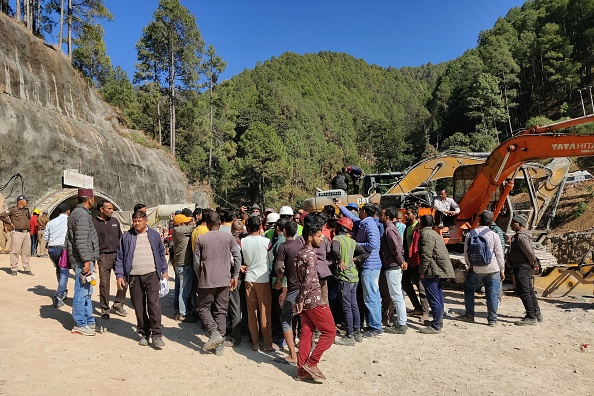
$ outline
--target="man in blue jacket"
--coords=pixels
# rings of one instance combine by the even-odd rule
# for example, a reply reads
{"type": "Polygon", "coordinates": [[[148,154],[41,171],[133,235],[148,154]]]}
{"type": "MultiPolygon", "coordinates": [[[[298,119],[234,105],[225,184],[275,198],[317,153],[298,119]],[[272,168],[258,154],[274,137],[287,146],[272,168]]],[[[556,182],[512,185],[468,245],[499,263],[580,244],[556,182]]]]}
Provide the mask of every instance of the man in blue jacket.
{"type": "Polygon", "coordinates": [[[369,253],[369,257],[360,265],[363,295],[363,300],[365,305],[369,312],[368,322],[370,329],[362,335],[365,337],[378,337],[383,335],[381,320],[381,300],[379,288],[379,278],[382,265],[380,258],[380,232],[374,218],[376,211],[374,204],[365,204],[359,211],[359,217],[352,214],[347,207],[341,205],[340,199],[336,199],[335,203],[343,215],[351,219],[354,224],[358,224],[358,230],[355,239],[357,243],[369,253]]]}
{"type": "Polygon", "coordinates": [[[148,340],[151,335],[154,349],[160,349],[164,346],[161,330],[161,309],[159,295],[161,278],[168,279],[168,269],[165,257],[165,250],[162,242],[159,233],[148,226],[146,212],[139,210],[133,214],[133,227],[122,235],[116,256],[114,273],[116,274],[118,290],[123,290],[129,282],[131,300],[137,319],[137,330],[140,336],[139,346],[148,346],[148,340]]]}

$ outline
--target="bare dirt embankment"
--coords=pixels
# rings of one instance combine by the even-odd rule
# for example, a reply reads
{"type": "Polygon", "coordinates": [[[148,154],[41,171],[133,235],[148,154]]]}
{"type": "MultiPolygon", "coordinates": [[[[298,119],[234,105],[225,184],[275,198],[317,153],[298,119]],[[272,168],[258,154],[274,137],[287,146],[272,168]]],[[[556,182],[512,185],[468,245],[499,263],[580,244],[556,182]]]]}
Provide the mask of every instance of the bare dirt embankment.
{"type": "MultiPolygon", "coordinates": [[[[591,374],[594,349],[582,353],[580,345],[594,343],[594,313],[591,298],[540,300],[546,322],[535,327],[518,327],[510,324],[524,314],[519,298],[504,295],[500,308],[500,326],[493,328],[486,326],[484,298],[477,299],[477,324],[460,323],[446,316],[444,331],[439,335],[424,335],[414,331],[420,327],[411,319],[408,334],[402,336],[385,334],[382,338],[368,339],[354,347],[331,346],[319,366],[329,378],[325,384],[300,383],[293,380],[295,368],[274,363],[271,355],[252,351],[246,338],[238,349],[227,348],[223,357],[202,351],[206,336],[196,324],[177,323],[172,318],[172,300],[170,295],[163,299],[163,330],[166,346],[160,351],[138,345],[134,330],[135,321],[128,299],[126,305],[130,315],[124,318],[116,317],[103,322],[108,332],[92,337],[74,336],[69,331],[73,325],[70,304],[57,310],[50,305],[56,285],[54,270],[48,259],[32,259],[34,278],[21,274],[14,278],[10,276],[8,255],[0,255],[0,312],[2,319],[0,338],[0,395],[75,395],[88,393],[103,395],[125,394],[134,395],[215,395],[240,393],[244,395],[285,394],[325,395],[336,394],[361,395],[377,394],[428,395],[592,395],[594,387],[594,378],[591,374]]],[[[446,310],[451,315],[463,312],[462,292],[446,291],[446,310]]],[[[96,289],[93,300],[97,313],[98,297],[96,289]]],[[[68,289],[74,290],[71,278],[68,289]]]]}

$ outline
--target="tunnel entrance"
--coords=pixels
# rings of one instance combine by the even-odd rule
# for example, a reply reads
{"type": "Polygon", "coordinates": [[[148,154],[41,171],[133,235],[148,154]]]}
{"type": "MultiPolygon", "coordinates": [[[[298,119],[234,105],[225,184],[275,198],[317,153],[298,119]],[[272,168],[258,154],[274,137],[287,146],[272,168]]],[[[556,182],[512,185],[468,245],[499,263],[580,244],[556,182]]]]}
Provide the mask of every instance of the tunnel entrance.
{"type": "MultiPolygon", "coordinates": [[[[78,203],[77,197],[78,195],[78,188],[65,188],[60,190],[48,192],[39,200],[35,203],[35,206],[30,205],[31,210],[38,208],[43,212],[44,210],[48,212],[48,216],[52,219],[59,215],[57,208],[62,202],[66,202],[72,211],[78,203]]],[[[96,203],[104,199],[108,200],[113,204],[115,212],[121,210],[121,206],[108,195],[100,191],[94,190],[95,203],[96,203]]],[[[98,213],[95,207],[91,208],[91,212],[95,217],[98,213]]]]}

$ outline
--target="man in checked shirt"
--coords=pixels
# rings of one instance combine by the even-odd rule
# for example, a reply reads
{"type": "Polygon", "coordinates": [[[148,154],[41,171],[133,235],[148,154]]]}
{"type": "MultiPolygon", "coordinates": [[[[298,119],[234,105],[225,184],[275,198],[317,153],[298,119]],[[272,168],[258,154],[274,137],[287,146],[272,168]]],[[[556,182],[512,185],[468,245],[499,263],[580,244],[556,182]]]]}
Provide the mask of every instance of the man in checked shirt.
{"type": "Polygon", "coordinates": [[[295,314],[301,313],[302,319],[302,329],[298,357],[298,380],[309,380],[322,381],[327,379],[317,366],[323,353],[333,344],[336,334],[336,328],[330,308],[323,302],[317,270],[317,257],[314,248],[320,247],[322,240],[321,228],[310,224],[305,224],[302,234],[305,244],[296,257],[296,269],[299,286],[299,293],[296,299],[295,314]],[[316,329],[320,331],[321,335],[315,349],[311,354],[313,333],[316,329]]]}

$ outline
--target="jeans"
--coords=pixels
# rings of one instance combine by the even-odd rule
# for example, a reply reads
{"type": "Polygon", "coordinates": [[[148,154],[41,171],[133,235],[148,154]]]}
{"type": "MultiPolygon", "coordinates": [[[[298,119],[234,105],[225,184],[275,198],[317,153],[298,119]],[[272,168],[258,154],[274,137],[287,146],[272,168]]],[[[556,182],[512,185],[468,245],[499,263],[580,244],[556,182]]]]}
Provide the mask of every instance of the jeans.
{"type": "MultiPolygon", "coordinates": [[[[78,262],[75,266],[75,286],[72,304],[72,315],[76,326],[80,327],[89,326],[95,326],[95,320],[92,314],[93,310],[91,297],[93,292],[93,288],[90,282],[81,283],[81,274],[85,263],[78,262]]],[[[94,263],[91,262],[90,271],[91,275],[93,273],[94,263]]]]}
{"type": "Polygon", "coordinates": [[[63,300],[66,295],[67,291],[67,287],[69,272],[69,268],[60,268],[58,265],[62,252],[62,247],[56,246],[51,246],[48,250],[49,256],[55,267],[58,284],[55,296],[58,300],[63,300]]]}
{"type": "Polygon", "coordinates": [[[36,255],[38,240],[38,235],[36,234],[30,234],[31,244],[31,256],[35,257],[36,255]]]}
{"type": "Polygon", "coordinates": [[[422,281],[427,297],[428,304],[433,312],[433,322],[431,327],[437,330],[441,330],[443,326],[444,303],[444,299],[442,285],[442,280],[437,277],[433,278],[423,278],[422,281]]]}
{"type": "Polygon", "coordinates": [[[357,288],[358,282],[351,282],[339,281],[339,290],[341,291],[342,297],[343,319],[346,326],[346,333],[347,337],[353,335],[353,330],[359,331],[361,327],[360,316],[357,300],[357,288]]]}
{"type": "Polygon", "coordinates": [[[402,270],[398,268],[384,271],[387,281],[390,296],[394,304],[394,309],[396,314],[397,320],[397,324],[400,326],[406,326],[407,318],[406,311],[406,307],[403,294],[402,287],[402,270]]]}
{"type": "Polygon", "coordinates": [[[528,265],[522,265],[521,267],[513,269],[516,285],[516,289],[517,293],[521,299],[525,309],[527,318],[534,319],[541,313],[536,295],[534,291],[532,282],[533,276],[533,269],[528,265]]]}
{"type": "Polygon", "coordinates": [[[497,322],[497,313],[499,298],[499,292],[501,284],[499,272],[489,273],[483,273],[469,272],[467,275],[466,282],[464,288],[464,299],[466,312],[466,316],[470,317],[474,317],[475,313],[475,291],[479,288],[481,281],[484,283],[487,309],[487,316],[488,322],[497,322]]]}
{"type": "Polygon", "coordinates": [[[189,265],[184,266],[179,266],[175,267],[176,281],[179,277],[179,287],[175,290],[179,290],[176,294],[178,297],[178,301],[179,313],[182,317],[187,315],[187,306],[191,291],[192,287],[193,272],[193,267],[189,265]]]}
{"type": "Polygon", "coordinates": [[[360,272],[362,272],[363,290],[363,297],[364,303],[369,312],[369,319],[368,317],[369,326],[375,330],[382,332],[381,313],[381,299],[379,289],[379,282],[380,270],[369,270],[365,269],[360,272]]]}

